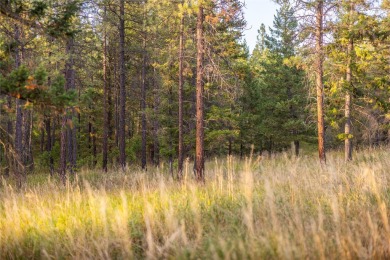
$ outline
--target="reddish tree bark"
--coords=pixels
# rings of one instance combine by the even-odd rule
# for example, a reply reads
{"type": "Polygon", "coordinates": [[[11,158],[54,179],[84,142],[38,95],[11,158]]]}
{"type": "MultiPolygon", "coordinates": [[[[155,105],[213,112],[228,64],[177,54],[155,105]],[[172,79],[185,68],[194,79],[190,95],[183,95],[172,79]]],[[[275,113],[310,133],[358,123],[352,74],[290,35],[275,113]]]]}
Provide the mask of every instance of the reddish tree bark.
{"type": "Polygon", "coordinates": [[[325,140],[324,110],[324,98],[323,75],[323,0],[318,0],[316,7],[316,26],[315,30],[316,48],[316,58],[315,67],[316,79],[317,101],[317,116],[318,120],[317,124],[318,130],[318,146],[319,158],[322,163],[326,163],[325,140]]]}

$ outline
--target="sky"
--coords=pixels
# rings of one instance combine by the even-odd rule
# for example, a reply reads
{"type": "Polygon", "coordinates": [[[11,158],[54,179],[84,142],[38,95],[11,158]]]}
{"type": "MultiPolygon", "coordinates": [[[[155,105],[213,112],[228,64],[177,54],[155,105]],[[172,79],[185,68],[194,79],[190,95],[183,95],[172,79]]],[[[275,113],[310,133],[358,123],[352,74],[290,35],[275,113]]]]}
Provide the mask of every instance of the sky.
{"type": "Polygon", "coordinates": [[[257,32],[260,27],[261,23],[264,23],[268,31],[268,27],[272,25],[273,19],[276,12],[277,5],[270,0],[244,0],[246,8],[244,8],[245,16],[247,23],[247,29],[245,32],[245,38],[250,49],[251,52],[255,46],[256,42],[257,32]]]}

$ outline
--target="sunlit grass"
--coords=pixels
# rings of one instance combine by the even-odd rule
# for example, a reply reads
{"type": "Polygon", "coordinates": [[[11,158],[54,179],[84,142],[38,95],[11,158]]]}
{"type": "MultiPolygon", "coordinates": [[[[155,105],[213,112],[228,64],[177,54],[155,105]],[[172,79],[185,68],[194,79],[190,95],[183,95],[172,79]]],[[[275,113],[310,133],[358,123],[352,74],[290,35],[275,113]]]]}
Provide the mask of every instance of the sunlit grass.
{"type": "Polygon", "coordinates": [[[126,173],[112,172],[108,174],[85,170],[70,179],[65,187],[56,179],[43,174],[29,176],[27,185],[21,190],[14,189],[10,179],[3,179],[0,189],[0,259],[31,258],[118,259],[141,258],[231,258],[235,259],[284,258],[342,259],[361,258],[390,258],[389,204],[390,200],[390,163],[388,150],[384,149],[358,152],[355,161],[346,165],[342,157],[335,153],[328,155],[328,165],[321,168],[315,155],[296,158],[284,154],[271,159],[256,157],[242,161],[237,158],[217,159],[208,161],[206,185],[199,185],[193,181],[191,166],[186,164],[185,179],[182,183],[172,181],[166,169],[152,169],[146,173],[130,171],[126,173]]]}

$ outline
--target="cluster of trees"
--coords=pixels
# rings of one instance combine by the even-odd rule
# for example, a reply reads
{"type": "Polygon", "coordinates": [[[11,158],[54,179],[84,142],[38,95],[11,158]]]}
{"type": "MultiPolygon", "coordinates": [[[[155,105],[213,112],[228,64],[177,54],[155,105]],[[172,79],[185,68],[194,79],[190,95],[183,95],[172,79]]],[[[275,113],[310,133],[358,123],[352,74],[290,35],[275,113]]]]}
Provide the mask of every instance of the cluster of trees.
{"type": "Polygon", "coordinates": [[[353,147],[363,147],[387,144],[390,140],[388,108],[389,101],[390,65],[389,49],[390,16],[389,1],[351,0],[338,1],[326,0],[309,1],[291,0],[277,0],[280,7],[275,17],[273,27],[267,32],[264,26],[260,27],[257,45],[249,59],[250,77],[244,88],[244,96],[243,111],[247,120],[244,128],[251,131],[241,131],[246,143],[252,143],[261,150],[265,149],[269,151],[286,149],[290,142],[295,153],[299,153],[300,142],[313,142],[317,138],[319,157],[322,163],[326,163],[326,149],[337,148],[344,142],[346,161],[352,160],[353,147]]]}
{"type": "Polygon", "coordinates": [[[243,0],[52,0],[5,0],[0,2],[0,173],[13,174],[22,182],[25,175],[35,167],[50,169],[51,174],[58,172],[63,180],[80,167],[119,168],[124,169],[129,165],[138,165],[146,171],[148,165],[167,163],[173,176],[181,179],[184,159],[189,157],[195,161],[194,170],[198,181],[204,181],[204,158],[215,155],[236,154],[243,156],[251,151],[271,153],[288,149],[293,143],[294,151],[298,156],[301,142],[313,144],[318,140],[320,159],[325,162],[325,148],[337,147],[344,140],[347,160],[352,159],[352,145],[375,145],[388,141],[388,121],[387,110],[390,75],[389,30],[389,2],[385,0],[379,4],[362,0],[324,1],[277,0],[280,7],[275,17],[273,28],[260,27],[257,45],[251,54],[242,38],[246,25],[243,15],[244,7],[243,0]]]}

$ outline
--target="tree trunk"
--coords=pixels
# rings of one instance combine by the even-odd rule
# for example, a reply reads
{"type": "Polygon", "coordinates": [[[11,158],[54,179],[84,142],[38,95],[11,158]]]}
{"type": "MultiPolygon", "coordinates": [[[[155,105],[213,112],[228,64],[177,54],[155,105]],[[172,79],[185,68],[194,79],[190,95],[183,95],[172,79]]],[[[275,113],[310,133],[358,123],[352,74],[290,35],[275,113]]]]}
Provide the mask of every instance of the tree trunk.
{"type": "Polygon", "coordinates": [[[203,100],[204,96],[203,73],[204,48],[203,35],[203,24],[204,20],[203,7],[201,4],[199,7],[197,18],[197,68],[196,91],[196,179],[200,182],[205,182],[204,169],[204,102],[203,100]]]}
{"type": "Polygon", "coordinates": [[[153,74],[154,95],[154,117],[153,128],[154,134],[153,132],[154,138],[154,142],[153,147],[154,152],[153,157],[153,161],[155,166],[159,166],[160,162],[160,152],[159,135],[158,137],[159,131],[159,117],[158,119],[159,109],[160,100],[159,93],[159,84],[156,79],[156,72],[154,69],[153,74]]]}
{"type": "Polygon", "coordinates": [[[296,140],[295,139],[294,144],[295,156],[298,157],[300,153],[300,141],[296,140]]]}
{"type": "Polygon", "coordinates": [[[93,164],[93,168],[95,168],[97,164],[97,154],[96,137],[96,133],[95,128],[96,127],[92,126],[92,147],[93,161],[92,166],[93,164]]]}
{"type": "Polygon", "coordinates": [[[24,174],[23,145],[23,117],[22,104],[22,100],[18,99],[16,101],[16,112],[15,133],[15,139],[14,143],[17,163],[16,168],[17,177],[20,185],[21,185],[21,179],[24,174]]]}
{"type": "Polygon", "coordinates": [[[88,127],[88,149],[90,150],[92,146],[92,129],[91,116],[89,116],[88,127]]]}
{"type": "MultiPolygon", "coordinates": [[[[104,124],[103,125],[103,142],[102,147],[103,145],[102,158],[102,167],[105,172],[107,172],[108,155],[108,151],[109,129],[110,128],[109,121],[109,112],[110,108],[108,105],[108,91],[109,85],[108,87],[107,70],[107,33],[105,28],[104,27],[103,44],[103,82],[104,86],[103,101],[104,124]]],[[[105,21],[106,23],[106,6],[104,6],[104,13],[103,22],[104,22],[103,26],[106,26],[105,21]]]]}
{"type": "MultiPolygon", "coordinates": [[[[67,162],[69,162],[69,167],[72,173],[74,171],[76,164],[76,148],[75,146],[76,140],[72,140],[76,138],[76,133],[74,127],[71,127],[72,117],[73,112],[68,114],[68,109],[65,110],[62,116],[61,128],[60,149],[60,156],[59,173],[62,180],[65,185],[66,178],[67,162]]],[[[67,38],[66,48],[66,52],[68,56],[65,66],[65,90],[67,91],[75,88],[74,62],[73,57],[74,44],[74,40],[71,36],[67,38]]]]}
{"type": "MultiPolygon", "coordinates": [[[[15,166],[16,173],[16,177],[18,182],[18,186],[21,187],[23,178],[25,173],[25,169],[23,157],[23,117],[23,111],[22,104],[23,106],[23,101],[17,98],[16,103],[16,114],[15,131],[15,135],[14,146],[16,154],[16,168],[15,166]]],[[[15,68],[18,69],[21,65],[22,60],[21,41],[21,30],[19,26],[15,24],[15,40],[17,44],[17,47],[15,51],[15,68]]]]}
{"type": "Polygon", "coordinates": [[[119,99],[119,127],[118,131],[119,153],[119,162],[123,171],[125,171],[126,163],[125,140],[125,121],[126,115],[125,111],[126,101],[125,76],[125,33],[124,10],[124,0],[120,0],[120,16],[119,29],[120,47],[119,64],[120,76],[119,99]]]}
{"type": "MultiPolygon", "coordinates": [[[[76,129],[73,123],[73,119],[75,112],[73,109],[71,110],[68,109],[68,113],[65,114],[67,126],[65,123],[66,133],[66,140],[67,150],[66,148],[67,154],[67,162],[69,162],[68,166],[71,173],[74,173],[76,166],[76,158],[77,154],[76,145],[76,129]]],[[[75,89],[75,81],[74,58],[74,39],[71,35],[67,40],[66,48],[66,52],[68,56],[65,66],[65,79],[66,77],[65,87],[66,91],[73,90],[75,89]]]]}
{"type": "Polygon", "coordinates": [[[183,173],[183,162],[184,158],[183,143],[183,89],[184,84],[183,71],[184,48],[184,14],[182,14],[180,25],[179,48],[179,78],[178,101],[179,105],[178,118],[178,128],[179,133],[178,146],[178,180],[182,179],[183,173]]]}
{"type": "MultiPolygon", "coordinates": [[[[6,140],[7,140],[5,148],[5,151],[6,153],[10,151],[11,150],[11,146],[13,133],[13,124],[12,120],[8,115],[7,122],[7,135],[6,140]]],[[[10,173],[11,168],[12,170],[12,161],[10,160],[10,156],[6,156],[7,163],[7,167],[5,170],[5,174],[7,177],[10,173]]],[[[7,107],[10,111],[12,108],[12,100],[10,96],[8,96],[7,99],[7,107]]]]}
{"type": "Polygon", "coordinates": [[[325,136],[324,113],[324,99],[323,76],[323,0],[317,0],[316,11],[316,28],[315,32],[316,46],[316,56],[315,67],[316,79],[317,101],[317,116],[318,120],[317,124],[318,130],[318,144],[319,158],[321,163],[324,164],[326,163],[325,142],[325,136]]]}
{"type": "Polygon", "coordinates": [[[66,174],[67,156],[66,151],[66,135],[67,131],[66,127],[67,117],[65,113],[62,117],[61,127],[60,146],[60,155],[59,174],[62,181],[65,186],[66,180],[66,174]]]}
{"type": "Polygon", "coordinates": [[[34,167],[33,161],[33,157],[31,143],[31,138],[33,123],[33,111],[30,109],[26,109],[24,113],[23,124],[23,165],[30,171],[32,171],[34,167]]]}
{"type": "MultiPolygon", "coordinates": [[[[115,118],[114,116],[115,132],[115,144],[118,149],[119,149],[119,109],[119,98],[120,88],[120,84],[115,84],[114,102],[115,102],[114,106],[115,114],[114,112],[115,118]]],[[[114,64],[114,82],[119,82],[118,79],[118,75],[117,64],[114,64]]],[[[119,156],[117,160],[119,163],[119,156]]]]}
{"type": "Polygon", "coordinates": [[[44,120],[46,135],[47,135],[46,140],[46,151],[49,152],[51,151],[51,121],[49,116],[45,115],[45,119],[44,120]]]}
{"type": "MultiPolygon", "coordinates": [[[[52,148],[54,144],[55,126],[55,121],[53,118],[53,133],[52,135],[51,124],[51,116],[50,112],[46,112],[48,113],[44,113],[44,126],[46,133],[47,138],[46,143],[46,151],[49,155],[49,160],[50,174],[53,175],[54,173],[54,162],[52,154],[52,148]]],[[[50,89],[51,86],[51,78],[50,73],[47,78],[47,82],[50,89]]],[[[51,68],[51,61],[52,53],[53,52],[49,51],[49,68],[51,68]]],[[[50,42],[53,43],[53,38],[50,38],[50,42]]]]}
{"type": "Polygon", "coordinates": [[[46,151],[49,155],[49,159],[50,173],[53,174],[53,160],[51,152],[52,150],[52,143],[51,126],[51,120],[49,116],[47,115],[43,116],[45,117],[44,121],[46,134],[47,137],[46,142],[46,151]]]}
{"type": "MultiPolygon", "coordinates": [[[[352,35],[349,38],[347,49],[348,60],[347,63],[346,74],[347,88],[345,96],[345,161],[352,161],[352,149],[351,128],[351,113],[352,99],[351,95],[352,83],[352,70],[351,65],[352,67],[353,51],[354,45],[352,35]]],[[[351,20],[354,12],[354,6],[351,1],[350,16],[351,20]]],[[[350,23],[350,30],[352,26],[350,23]]]]}
{"type": "Polygon", "coordinates": [[[52,152],[53,148],[55,144],[56,138],[56,126],[59,125],[59,117],[55,118],[53,118],[52,132],[51,139],[50,158],[50,172],[53,176],[54,174],[54,160],[52,152]]]}
{"type": "Polygon", "coordinates": [[[41,131],[40,146],[40,152],[42,153],[44,152],[45,136],[45,130],[44,126],[39,127],[42,129],[40,129],[41,131]]]}
{"type": "MultiPolygon", "coordinates": [[[[169,157],[169,169],[171,177],[174,179],[173,164],[173,149],[174,151],[173,141],[174,137],[172,129],[173,128],[172,124],[168,124],[170,125],[170,129],[169,134],[170,135],[169,140],[169,152],[170,150],[169,157]]],[[[173,116],[173,110],[172,112],[173,105],[172,107],[173,101],[173,90],[171,86],[169,89],[169,105],[168,114],[169,118],[172,118],[173,116]]]]}
{"type": "Polygon", "coordinates": [[[146,163],[147,165],[147,152],[146,150],[147,140],[146,131],[147,133],[146,110],[146,65],[147,67],[146,61],[147,57],[146,56],[146,33],[144,32],[142,59],[142,63],[141,84],[141,137],[142,141],[141,148],[141,166],[142,170],[147,170],[146,163]]]}

